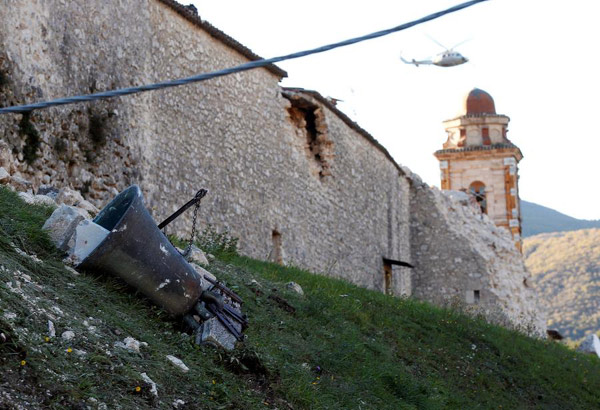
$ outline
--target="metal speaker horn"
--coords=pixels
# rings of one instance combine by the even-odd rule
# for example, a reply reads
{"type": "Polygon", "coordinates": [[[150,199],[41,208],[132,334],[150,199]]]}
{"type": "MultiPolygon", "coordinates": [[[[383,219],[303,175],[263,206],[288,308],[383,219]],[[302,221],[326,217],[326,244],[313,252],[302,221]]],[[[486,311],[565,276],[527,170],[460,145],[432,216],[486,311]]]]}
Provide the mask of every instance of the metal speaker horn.
{"type": "Polygon", "coordinates": [[[108,234],[100,243],[77,267],[85,270],[104,273],[108,272],[120,278],[141,292],[172,315],[182,315],[190,311],[199,299],[202,292],[200,277],[158,228],[155,222],[144,206],[142,192],[136,184],[119,193],[97,216],[92,222],[108,230],[108,234]]]}

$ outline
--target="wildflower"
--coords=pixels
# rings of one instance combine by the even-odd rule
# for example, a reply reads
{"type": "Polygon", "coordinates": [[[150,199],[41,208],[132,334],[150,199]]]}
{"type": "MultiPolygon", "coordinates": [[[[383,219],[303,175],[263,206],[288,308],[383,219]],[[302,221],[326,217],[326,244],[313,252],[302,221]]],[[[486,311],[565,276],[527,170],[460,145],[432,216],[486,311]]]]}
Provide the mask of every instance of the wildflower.
{"type": "Polygon", "coordinates": [[[44,340],[46,341],[44,342],[49,342],[50,341],[50,337],[46,336],[44,340]]]}
{"type": "Polygon", "coordinates": [[[21,366],[25,366],[26,365],[26,361],[24,360],[23,359],[20,363],[21,366]]]}
{"type": "Polygon", "coordinates": [[[213,379],[212,382],[213,386],[214,385],[216,384],[216,380],[213,379]]]}
{"type": "Polygon", "coordinates": [[[141,391],[141,387],[140,386],[136,386],[135,388],[135,392],[139,393],[141,391]]]}
{"type": "Polygon", "coordinates": [[[66,349],[67,354],[68,353],[71,353],[72,352],[72,348],[70,347],[66,349]]]}

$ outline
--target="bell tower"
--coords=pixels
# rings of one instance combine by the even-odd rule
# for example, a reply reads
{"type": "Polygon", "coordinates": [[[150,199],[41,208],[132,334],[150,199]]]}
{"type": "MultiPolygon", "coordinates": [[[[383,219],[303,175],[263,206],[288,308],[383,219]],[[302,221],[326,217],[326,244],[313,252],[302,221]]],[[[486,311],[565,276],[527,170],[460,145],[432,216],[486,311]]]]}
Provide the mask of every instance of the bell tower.
{"type": "Polygon", "coordinates": [[[496,225],[504,227],[511,232],[517,248],[521,251],[521,225],[520,204],[518,188],[518,163],[523,157],[521,150],[507,138],[507,127],[510,120],[508,116],[496,113],[494,101],[488,93],[476,88],[468,93],[464,100],[462,109],[458,116],[443,122],[448,137],[441,150],[436,151],[434,155],[440,161],[441,179],[441,189],[446,190],[459,190],[472,194],[483,212],[487,214],[496,225]]]}

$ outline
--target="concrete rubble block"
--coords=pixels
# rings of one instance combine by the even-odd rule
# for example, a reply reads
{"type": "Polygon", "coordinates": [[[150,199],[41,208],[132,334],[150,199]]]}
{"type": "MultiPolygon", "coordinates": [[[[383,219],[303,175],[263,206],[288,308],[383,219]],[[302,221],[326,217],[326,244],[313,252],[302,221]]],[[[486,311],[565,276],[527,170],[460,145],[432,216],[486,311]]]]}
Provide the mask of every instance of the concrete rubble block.
{"type": "Polygon", "coordinates": [[[77,226],[73,237],[74,241],[74,246],[71,250],[73,262],[77,265],[81,263],[108,235],[110,232],[106,229],[90,220],[84,219],[77,226]]]}
{"type": "Polygon", "coordinates": [[[305,295],[301,286],[295,282],[290,282],[286,284],[286,288],[292,290],[297,293],[301,295],[305,295]]]}
{"type": "Polygon", "coordinates": [[[205,254],[201,249],[194,245],[193,244],[186,259],[190,262],[193,262],[202,265],[209,265],[209,262],[205,254]]]}
{"type": "Polygon", "coordinates": [[[79,223],[86,218],[87,212],[85,214],[80,210],[71,206],[68,206],[63,204],[55,210],[43,225],[42,229],[47,231],[51,239],[58,248],[64,251],[68,250],[69,241],[74,234],[79,223]]]}
{"type": "Polygon", "coordinates": [[[176,357],[171,355],[167,355],[166,357],[168,361],[183,372],[186,373],[190,370],[189,369],[184,363],[182,360],[176,357]]]}
{"type": "Polygon", "coordinates": [[[580,345],[577,349],[577,351],[590,354],[595,354],[600,358],[600,340],[596,334],[589,334],[586,338],[580,345]]]}
{"type": "Polygon", "coordinates": [[[198,274],[200,276],[202,289],[207,289],[213,286],[205,277],[205,276],[209,278],[209,279],[213,281],[217,281],[217,278],[211,273],[197,264],[196,263],[192,263],[190,264],[198,274]]]}
{"type": "Polygon", "coordinates": [[[3,167],[0,167],[0,183],[2,184],[6,184],[10,182],[10,175],[7,170],[3,167]]]}
{"type": "MultiPolygon", "coordinates": [[[[235,348],[235,344],[237,340],[219,321],[216,317],[204,322],[198,330],[196,334],[196,344],[201,345],[207,344],[223,348],[226,350],[232,350],[235,348]]],[[[241,333],[241,326],[239,323],[232,321],[234,327],[241,333]]]]}

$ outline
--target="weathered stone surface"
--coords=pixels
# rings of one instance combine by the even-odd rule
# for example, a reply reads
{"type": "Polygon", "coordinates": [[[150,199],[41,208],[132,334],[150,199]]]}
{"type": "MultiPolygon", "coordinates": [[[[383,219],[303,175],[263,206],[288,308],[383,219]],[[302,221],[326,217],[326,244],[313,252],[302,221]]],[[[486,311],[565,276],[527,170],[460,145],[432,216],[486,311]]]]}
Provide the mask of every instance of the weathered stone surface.
{"type": "Polygon", "coordinates": [[[600,358],[600,340],[596,334],[589,334],[576,350],[578,351],[591,354],[596,354],[600,358]]]}
{"type": "Polygon", "coordinates": [[[51,239],[58,248],[64,251],[68,251],[68,244],[76,229],[78,224],[85,218],[81,211],[73,207],[65,205],[60,205],[45,222],[42,228],[48,232],[51,239]]]}
{"type": "Polygon", "coordinates": [[[92,214],[97,214],[100,210],[88,201],[84,199],[80,192],[69,188],[62,188],[58,193],[55,200],[59,204],[64,204],[77,207],[83,209],[88,212],[92,214]]]}
{"type": "Polygon", "coordinates": [[[305,295],[301,286],[295,282],[290,282],[286,284],[286,288],[287,288],[301,295],[305,295]]]}
{"type": "Polygon", "coordinates": [[[535,292],[528,283],[529,274],[526,270],[522,256],[515,246],[511,235],[506,229],[496,226],[489,218],[470,205],[464,206],[460,201],[446,195],[439,190],[422,186],[413,188],[411,206],[411,258],[415,263],[414,271],[407,270],[405,274],[411,274],[415,297],[439,304],[456,303],[468,304],[474,310],[501,324],[515,326],[539,336],[545,335],[545,314],[541,309],[535,292]]]}
{"type": "Polygon", "coordinates": [[[33,185],[30,181],[21,177],[16,175],[12,175],[10,181],[10,185],[14,187],[17,191],[24,192],[28,191],[28,190],[32,189],[33,185]]]}

